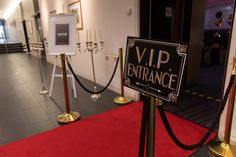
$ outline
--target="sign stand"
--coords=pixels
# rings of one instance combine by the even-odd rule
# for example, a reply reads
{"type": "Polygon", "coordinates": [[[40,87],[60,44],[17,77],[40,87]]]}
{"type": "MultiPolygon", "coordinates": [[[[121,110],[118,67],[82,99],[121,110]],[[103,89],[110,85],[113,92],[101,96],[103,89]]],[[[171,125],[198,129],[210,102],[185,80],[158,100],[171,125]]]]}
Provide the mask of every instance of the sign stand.
{"type": "Polygon", "coordinates": [[[124,76],[124,80],[123,84],[128,87],[141,92],[146,95],[141,95],[144,101],[144,106],[143,106],[140,136],[139,153],[139,157],[147,156],[148,157],[154,157],[155,151],[155,121],[156,105],[161,105],[161,100],[170,101],[175,103],[178,101],[178,97],[180,90],[186,57],[187,45],[183,45],[175,43],[170,43],[159,41],[143,39],[135,37],[128,37],[127,42],[126,55],[124,76]]]}
{"type": "Polygon", "coordinates": [[[139,157],[143,157],[144,156],[145,142],[146,144],[146,156],[149,157],[154,157],[155,149],[155,129],[156,119],[155,121],[156,115],[155,117],[156,111],[156,105],[160,105],[159,100],[153,97],[143,95],[147,100],[144,102],[148,102],[143,105],[143,107],[142,116],[140,134],[139,153],[139,157]]]}
{"type": "MultiPolygon", "coordinates": [[[[54,60],[54,64],[52,73],[51,77],[51,81],[49,93],[49,97],[53,96],[52,95],[53,88],[54,84],[54,81],[55,77],[59,77],[61,78],[64,76],[61,74],[56,74],[56,72],[57,60],[58,56],[55,56],[54,60]]],[[[77,94],[75,86],[75,81],[74,77],[69,70],[69,74],[66,74],[66,76],[71,78],[71,82],[72,88],[74,94],[74,98],[77,98],[77,94]]]]}
{"type": "MultiPolygon", "coordinates": [[[[51,55],[55,56],[54,60],[54,64],[51,78],[51,82],[50,86],[49,97],[51,97],[54,83],[54,78],[57,77],[61,77],[64,75],[60,74],[56,74],[57,58],[62,54],[58,53],[61,52],[65,53],[65,56],[69,56],[70,57],[75,54],[77,50],[76,43],[76,16],[73,14],[58,14],[56,15],[50,15],[49,17],[49,21],[48,25],[49,29],[48,33],[48,54],[51,55]]],[[[75,85],[75,83],[73,75],[72,75],[70,71],[66,76],[71,78],[72,87],[74,94],[75,99],[77,96],[75,85]]]]}
{"type": "Polygon", "coordinates": [[[148,126],[147,130],[148,128],[147,141],[147,152],[146,152],[148,157],[154,157],[154,152],[155,148],[154,150],[155,142],[155,114],[156,110],[155,99],[154,97],[151,97],[151,102],[149,107],[150,113],[148,121],[148,126]]]}

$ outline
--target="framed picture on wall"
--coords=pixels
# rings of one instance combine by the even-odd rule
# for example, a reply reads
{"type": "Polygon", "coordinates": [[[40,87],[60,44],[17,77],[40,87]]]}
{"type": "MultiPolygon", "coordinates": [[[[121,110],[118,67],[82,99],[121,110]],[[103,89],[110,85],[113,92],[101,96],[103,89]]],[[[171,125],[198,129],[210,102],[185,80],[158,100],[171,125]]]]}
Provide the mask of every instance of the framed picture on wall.
{"type": "Polygon", "coordinates": [[[69,4],[68,7],[68,12],[71,14],[75,14],[76,16],[76,23],[77,23],[76,25],[77,29],[82,30],[83,28],[82,13],[81,6],[81,2],[80,0],[69,4]]]}

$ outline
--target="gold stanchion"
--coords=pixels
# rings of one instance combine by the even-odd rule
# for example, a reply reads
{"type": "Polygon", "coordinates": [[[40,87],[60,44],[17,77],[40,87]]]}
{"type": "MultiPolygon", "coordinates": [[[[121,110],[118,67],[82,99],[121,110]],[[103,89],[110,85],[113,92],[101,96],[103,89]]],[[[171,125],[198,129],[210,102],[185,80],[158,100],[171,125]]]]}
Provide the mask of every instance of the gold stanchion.
{"type": "Polygon", "coordinates": [[[76,112],[71,112],[70,110],[69,97],[68,92],[67,79],[65,63],[65,54],[61,54],[62,70],[63,75],[64,91],[66,107],[66,113],[63,114],[58,116],[57,119],[58,122],[64,124],[73,122],[79,119],[80,117],[80,113],[76,112]]]}
{"type": "MultiPolygon", "coordinates": [[[[235,157],[236,155],[236,145],[231,143],[230,142],[231,129],[233,116],[234,107],[235,99],[236,82],[236,78],[235,78],[233,86],[231,87],[229,99],[228,103],[228,107],[227,111],[226,120],[225,133],[223,142],[217,139],[210,142],[209,141],[208,147],[209,151],[213,154],[217,156],[224,157],[235,157]]],[[[235,75],[236,73],[236,57],[234,57],[233,60],[233,70],[232,75],[235,75]]]]}
{"type": "Polygon", "coordinates": [[[120,70],[121,86],[121,96],[116,97],[113,101],[118,104],[127,104],[131,102],[132,101],[131,98],[124,97],[124,93],[123,78],[123,49],[121,48],[119,48],[120,65],[120,70]]]}

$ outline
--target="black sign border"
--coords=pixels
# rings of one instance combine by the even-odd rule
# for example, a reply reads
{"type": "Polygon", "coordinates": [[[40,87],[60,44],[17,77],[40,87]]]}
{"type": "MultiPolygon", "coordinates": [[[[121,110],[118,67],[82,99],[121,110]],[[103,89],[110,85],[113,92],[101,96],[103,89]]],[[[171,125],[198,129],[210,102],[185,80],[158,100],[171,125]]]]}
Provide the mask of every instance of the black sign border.
{"type": "Polygon", "coordinates": [[[178,98],[182,82],[181,80],[182,80],[184,72],[184,66],[186,62],[187,54],[187,50],[188,46],[185,44],[169,43],[169,42],[150,40],[136,37],[132,37],[128,36],[127,38],[126,51],[126,58],[128,58],[129,54],[129,47],[134,46],[136,41],[140,41],[148,43],[164,45],[168,46],[172,46],[176,47],[177,54],[182,57],[181,65],[179,75],[180,76],[178,80],[177,87],[175,92],[169,93],[168,97],[160,96],[161,95],[156,95],[156,93],[145,91],[143,91],[143,89],[136,86],[131,85],[129,81],[129,77],[127,75],[127,69],[126,67],[128,66],[127,59],[125,59],[124,78],[124,85],[128,87],[138,91],[155,97],[165,101],[170,102],[170,101],[176,103],[178,98]]]}

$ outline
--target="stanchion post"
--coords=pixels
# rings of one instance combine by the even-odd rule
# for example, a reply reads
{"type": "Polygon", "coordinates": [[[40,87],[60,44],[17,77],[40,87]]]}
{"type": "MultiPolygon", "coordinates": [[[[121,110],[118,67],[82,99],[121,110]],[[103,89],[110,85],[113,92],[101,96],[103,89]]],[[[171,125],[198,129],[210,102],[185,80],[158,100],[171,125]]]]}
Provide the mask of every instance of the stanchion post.
{"type": "Polygon", "coordinates": [[[63,76],[64,92],[66,107],[66,112],[63,114],[58,116],[57,119],[59,123],[65,124],[70,123],[79,119],[80,117],[80,113],[76,112],[71,112],[70,109],[69,96],[68,92],[67,77],[66,73],[65,58],[65,54],[61,54],[62,71],[63,76]]]}
{"type": "MultiPolygon", "coordinates": [[[[229,98],[228,107],[226,119],[225,132],[224,141],[222,142],[229,144],[230,144],[230,137],[232,124],[233,114],[234,109],[235,97],[235,90],[236,84],[236,80],[235,78],[234,83],[231,89],[229,98]]],[[[233,60],[233,70],[232,75],[235,75],[236,73],[236,57],[234,57],[233,60]]]]}
{"type": "MultiPolygon", "coordinates": [[[[235,97],[236,93],[235,94],[236,86],[236,78],[234,78],[234,83],[232,87],[231,86],[230,94],[228,102],[228,106],[227,111],[226,118],[225,133],[223,141],[220,141],[217,139],[210,142],[209,141],[208,148],[209,150],[212,154],[223,157],[235,157],[236,155],[236,146],[232,146],[230,143],[231,130],[233,117],[234,105],[235,101],[235,97]]],[[[232,75],[236,75],[236,57],[234,57],[233,60],[233,68],[232,75]]]]}
{"type": "Polygon", "coordinates": [[[115,103],[120,104],[127,104],[131,102],[132,100],[130,98],[124,97],[124,87],[123,83],[124,85],[123,78],[124,73],[123,70],[123,48],[119,48],[120,65],[120,73],[121,87],[120,86],[121,90],[121,95],[115,98],[114,101],[115,103]]]}
{"type": "Polygon", "coordinates": [[[146,157],[154,157],[155,153],[155,136],[156,118],[156,105],[161,105],[162,103],[155,98],[144,94],[141,95],[143,95],[144,105],[143,103],[142,119],[140,132],[139,151],[138,157],[144,157],[144,152],[146,149],[146,157]]]}
{"type": "Polygon", "coordinates": [[[143,106],[142,110],[142,114],[141,123],[140,132],[139,147],[139,153],[138,157],[144,157],[145,146],[146,142],[146,137],[147,127],[148,119],[150,116],[149,117],[150,113],[150,108],[149,110],[150,106],[147,104],[145,104],[145,100],[143,106]]]}
{"type": "Polygon", "coordinates": [[[123,67],[123,49],[121,48],[119,48],[119,52],[120,62],[120,76],[121,80],[120,78],[121,82],[121,96],[124,97],[124,88],[123,83],[124,85],[123,72],[124,74],[123,67]]]}
{"type": "Polygon", "coordinates": [[[65,60],[65,54],[61,54],[62,71],[63,77],[64,92],[65,97],[66,109],[66,113],[70,113],[70,109],[69,98],[68,90],[67,77],[66,73],[65,60]]]}

